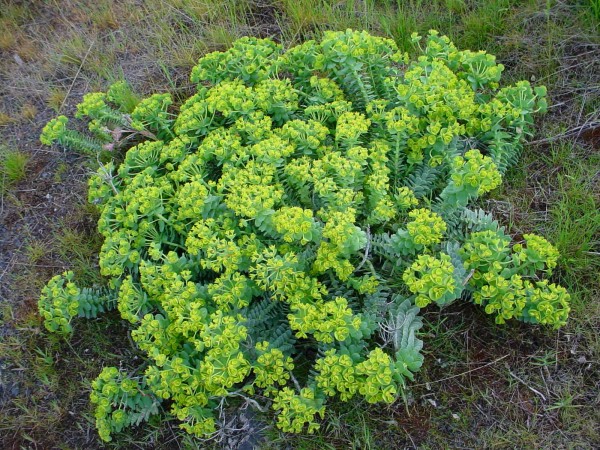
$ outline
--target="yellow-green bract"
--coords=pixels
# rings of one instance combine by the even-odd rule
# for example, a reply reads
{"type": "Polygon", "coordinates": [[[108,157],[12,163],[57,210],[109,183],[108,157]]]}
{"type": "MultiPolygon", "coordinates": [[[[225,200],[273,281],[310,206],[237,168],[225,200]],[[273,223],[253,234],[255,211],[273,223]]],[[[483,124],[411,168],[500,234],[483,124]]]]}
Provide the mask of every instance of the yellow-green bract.
{"type": "MultiPolygon", "coordinates": [[[[327,397],[338,396],[345,401],[360,395],[370,402],[393,402],[422,365],[419,309],[433,303],[441,307],[463,296],[481,305],[501,323],[509,319],[560,326],[567,320],[569,295],[563,288],[539,279],[557,265],[558,252],[543,238],[531,235],[510,247],[511,240],[488,214],[468,208],[471,201],[497,187],[506,169],[515,161],[532,124],[532,114],[545,110],[545,89],[523,82],[499,89],[502,66],[484,52],[459,51],[448,39],[431,31],[419,57],[412,61],[390,40],[359,32],[326,32],[321,41],[310,41],[286,51],[268,39],[242,38],[229,50],[204,56],[191,73],[198,91],[177,108],[169,94],[156,94],[141,101],[121,82],[106,93],[87,94],[76,115],[89,118],[92,137],[68,129],[66,116],[50,121],[40,139],[98,154],[103,163],[90,182],[89,199],[100,208],[99,230],[105,238],[100,255],[100,271],[107,277],[120,313],[132,326],[131,336],[146,358],[143,367],[128,373],[107,367],[92,386],[97,424],[103,439],[156,413],[179,419],[184,431],[209,437],[219,426],[213,410],[223,402],[266,403],[279,412],[277,425],[286,432],[315,431],[324,413],[327,397]],[[128,150],[118,165],[107,149],[128,150]]],[[[81,293],[68,276],[51,280],[39,304],[49,329],[69,334],[81,293]]]]}

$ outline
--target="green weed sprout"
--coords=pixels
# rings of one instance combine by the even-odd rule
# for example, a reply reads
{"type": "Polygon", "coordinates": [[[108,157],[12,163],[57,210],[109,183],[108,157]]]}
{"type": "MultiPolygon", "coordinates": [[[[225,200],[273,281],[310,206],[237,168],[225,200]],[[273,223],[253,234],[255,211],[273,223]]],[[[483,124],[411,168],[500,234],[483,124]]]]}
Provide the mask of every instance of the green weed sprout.
{"type": "MultiPolygon", "coordinates": [[[[500,323],[512,319],[558,327],[565,323],[569,309],[569,293],[541,278],[557,265],[558,252],[543,238],[526,234],[524,243],[514,243],[488,214],[468,207],[476,199],[500,185],[505,170],[517,160],[524,138],[531,134],[533,115],[545,110],[545,89],[523,82],[499,88],[502,67],[491,54],[459,50],[446,38],[431,31],[419,57],[411,62],[391,40],[351,31],[325,33],[321,41],[310,41],[287,50],[267,39],[241,38],[231,49],[206,55],[191,72],[198,91],[178,107],[166,93],[140,100],[120,82],[106,93],[87,94],[77,114],[90,119],[95,140],[112,139],[126,152],[120,165],[101,154],[102,166],[90,180],[89,198],[101,212],[97,228],[104,237],[99,266],[115,296],[119,313],[130,325],[132,339],[146,357],[143,365],[129,376],[114,368],[106,368],[92,387],[100,438],[110,440],[112,434],[157,414],[179,421],[182,429],[198,436],[211,436],[220,426],[214,409],[228,401],[268,406],[279,412],[277,424],[285,433],[318,430],[329,397],[391,403],[404,393],[422,363],[419,309],[470,298],[500,323]]],[[[82,312],[81,292],[69,274],[51,280],[43,293],[39,308],[50,331],[71,333],[71,319],[82,312]]],[[[67,128],[67,119],[62,116],[48,123],[40,139],[85,152],[100,148],[67,128]]]]}

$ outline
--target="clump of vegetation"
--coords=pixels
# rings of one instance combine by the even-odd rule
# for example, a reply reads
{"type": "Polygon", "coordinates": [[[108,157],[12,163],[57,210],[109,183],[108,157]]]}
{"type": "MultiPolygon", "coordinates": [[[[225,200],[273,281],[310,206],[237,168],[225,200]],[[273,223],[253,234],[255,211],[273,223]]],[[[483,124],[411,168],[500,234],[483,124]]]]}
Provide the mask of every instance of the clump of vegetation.
{"type": "Polygon", "coordinates": [[[199,436],[209,436],[220,427],[214,411],[225,402],[268,403],[278,412],[278,426],[287,433],[318,430],[329,396],[345,401],[359,395],[371,403],[392,402],[401,395],[423,363],[420,310],[432,304],[442,307],[460,299],[470,299],[501,323],[513,319],[558,327],[565,324],[569,311],[569,293],[541,278],[555,268],[559,252],[541,236],[529,235],[515,244],[491,216],[470,206],[474,200],[501,185],[503,173],[515,162],[533,121],[533,115],[546,109],[545,89],[524,81],[500,89],[501,66],[486,52],[459,51],[447,38],[430,31],[418,59],[411,61],[392,41],[360,32],[326,32],[320,42],[310,41],[286,51],[268,39],[242,38],[230,50],[206,55],[191,72],[198,92],[176,109],[170,94],[156,94],[131,104],[132,93],[122,81],[103,93],[89,93],[78,107],[77,117],[88,118],[92,137],[67,129],[68,118],[60,115],[45,127],[40,140],[99,155],[105,161],[90,181],[89,200],[101,210],[98,227],[105,239],[100,255],[101,273],[109,278],[109,290],[100,294],[76,287],[69,272],[52,279],[38,303],[48,329],[69,336],[74,316],[92,317],[115,304],[123,319],[131,323],[133,340],[147,358],[142,367],[130,373],[109,366],[92,385],[97,425],[102,440],[159,412],[180,421],[182,429],[199,436]],[[128,150],[118,165],[116,149],[128,150]]]}
{"type": "Polygon", "coordinates": [[[29,161],[29,155],[19,150],[13,150],[2,147],[0,147],[0,176],[1,180],[0,182],[3,187],[20,181],[24,179],[26,175],[26,168],[29,161]]]}

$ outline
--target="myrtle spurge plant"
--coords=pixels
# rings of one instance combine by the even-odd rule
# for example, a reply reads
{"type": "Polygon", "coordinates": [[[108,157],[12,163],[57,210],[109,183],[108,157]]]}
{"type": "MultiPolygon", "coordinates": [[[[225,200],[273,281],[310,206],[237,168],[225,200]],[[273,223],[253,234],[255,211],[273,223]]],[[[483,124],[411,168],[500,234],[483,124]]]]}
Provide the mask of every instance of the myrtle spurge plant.
{"type": "MultiPolygon", "coordinates": [[[[403,394],[422,364],[419,309],[444,306],[459,299],[474,301],[499,323],[512,319],[558,327],[565,323],[569,310],[569,293],[541,278],[557,265],[558,252],[543,238],[527,234],[516,244],[488,214],[468,207],[475,199],[497,187],[530,133],[534,114],[545,111],[545,89],[523,82],[499,88],[502,67],[491,54],[458,50],[448,39],[433,32],[423,41],[422,54],[412,62],[392,41],[360,32],[327,32],[320,42],[310,41],[286,51],[271,40],[242,38],[228,51],[205,56],[191,72],[198,91],[178,107],[169,94],[156,94],[139,102],[121,82],[103,93],[86,94],[76,116],[89,118],[92,137],[68,130],[65,116],[52,120],[42,132],[42,143],[54,142],[85,152],[97,152],[102,165],[89,182],[89,200],[100,209],[98,228],[104,237],[99,266],[113,295],[93,312],[115,305],[123,318],[131,324],[131,337],[147,361],[135,371],[107,367],[93,384],[92,398],[101,439],[159,413],[178,420],[182,429],[199,436],[211,436],[220,426],[217,408],[237,401],[278,411],[277,425],[286,433],[319,429],[328,397],[390,403],[403,394]]],[[[71,333],[71,318],[81,313],[83,294],[68,274],[51,279],[39,303],[49,330],[71,333]]]]}
{"type": "Polygon", "coordinates": [[[74,274],[71,270],[52,278],[43,289],[38,303],[39,309],[44,319],[44,324],[47,330],[62,335],[68,335],[72,333],[71,320],[76,317],[92,318],[103,312],[114,308],[115,300],[105,289],[80,288],[73,282],[74,274]]]}

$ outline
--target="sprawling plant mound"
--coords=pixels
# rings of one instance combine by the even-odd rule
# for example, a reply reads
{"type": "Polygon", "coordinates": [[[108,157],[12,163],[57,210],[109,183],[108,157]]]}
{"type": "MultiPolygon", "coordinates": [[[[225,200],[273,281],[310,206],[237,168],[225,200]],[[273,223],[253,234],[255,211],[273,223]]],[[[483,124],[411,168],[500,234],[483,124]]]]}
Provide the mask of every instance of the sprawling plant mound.
{"type": "Polygon", "coordinates": [[[107,441],[112,433],[158,413],[179,419],[184,430],[199,435],[210,435],[219,425],[213,411],[225,401],[245,401],[255,406],[270,404],[278,413],[278,426],[286,432],[315,431],[323,414],[327,397],[337,396],[344,401],[360,395],[370,402],[394,402],[422,364],[419,311],[432,303],[442,307],[460,298],[480,304],[499,324],[509,319],[559,326],[567,321],[569,296],[564,289],[539,278],[556,266],[558,253],[545,239],[531,234],[515,245],[489,214],[468,208],[471,201],[497,187],[506,169],[514,162],[532,123],[532,114],[545,109],[545,89],[522,82],[500,89],[498,83],[503,67],[485,52],[458,51],[448,39],[431,32],[417,61],[411,61],[390,41],[361,32],[327,32],[321,42],[310,41],[286,51],[271,41],[243,37],[228,52],[207,54],[193,70],[191,80],[199,85],[196,93],[176,109],[169,94],[156,94],[138,102],[123,83],[114,84],[107,93],[86,94],[77,116],[88,117],[92,138],[66,128],[66,116],[52,120],[45,128],[41,139],[100,155],[105,162],[90,180],[89,200],[100,208],[99,230],[105,239],[100,256],[101,273],[110,278],[109,288],[102,292],[76,287],[69,272],[51,280],[41,296],[40,309],[48,329],[69,335],[73,316],[91,316],[115,306],[132,327],[131,336],[148,361],[134,373],[106,367],[92,385],[99,435],[107,441]],[[128,149],[118,168],[106,159],[107,150],[128,149]]]}

